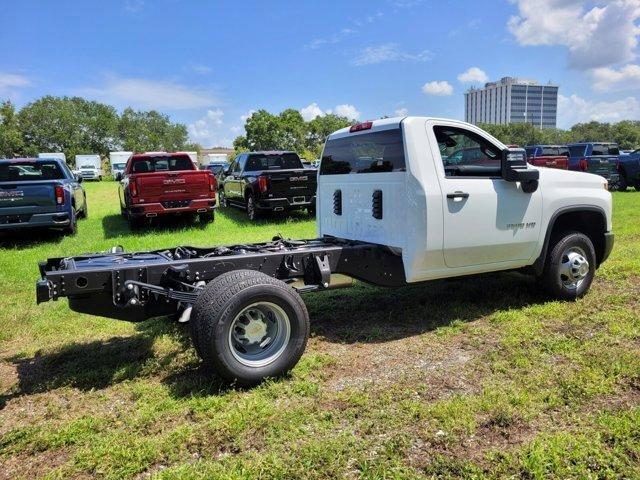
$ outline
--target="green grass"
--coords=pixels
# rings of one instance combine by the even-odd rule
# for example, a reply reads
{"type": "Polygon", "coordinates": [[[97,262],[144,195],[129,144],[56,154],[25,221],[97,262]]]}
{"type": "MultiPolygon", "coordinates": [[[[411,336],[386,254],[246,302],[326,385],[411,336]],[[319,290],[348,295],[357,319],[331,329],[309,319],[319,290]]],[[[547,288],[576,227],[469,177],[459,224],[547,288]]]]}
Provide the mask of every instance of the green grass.
{"type": "Polygon", "coordinates": [[[181,245],[209,245],[269,240],[276,233],[297,239],[315,236],[315,221],[303,214],[248,224],[242,211],[220,211],[212,224],[176,222],[132,233],[119,215],[115,182],[87,184],[91,217],[80,222],[78,236],[68,237],[38,232],[0,238],[0,404],[0,478],[138,477],[183,478],[631,478],[640,476],[640,192],[614,193],[614,228],[618,237],[611,259],[600,269],[590,294],[576,303],[551,302],[538,292],[532,279],[512,273],[392,289],[364,285],[305,296],[313,324],[308,350],[290,376],[249,390],[230,389],[203,369],[189,342],[187,329],[162,318],[133,324],[72,313],[64,301],[36,306],[33,293],[39,259],[102,250],[121,243],[128,251],[181,245]]]}

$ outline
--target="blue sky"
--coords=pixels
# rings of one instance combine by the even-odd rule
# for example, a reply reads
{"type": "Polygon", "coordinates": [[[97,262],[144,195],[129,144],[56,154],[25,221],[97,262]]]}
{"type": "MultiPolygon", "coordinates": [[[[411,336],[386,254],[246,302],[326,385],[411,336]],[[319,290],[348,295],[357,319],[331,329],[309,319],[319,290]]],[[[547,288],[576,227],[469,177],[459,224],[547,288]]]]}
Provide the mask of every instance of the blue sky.
{"type": "Polygon", "coordinates": [[[10,99],[20,106],[43,95],[78,95],[107,102],[117,107],[155,108],[188,125],[192,139],[206,145],[230,145],[234,137],[242,132],[243,117],[260,107],[276,113],[287,107],[299,109],[307,119],[331,111],[362,120],[398,113],[463,118],[463,93],[468,87],[509,75],[560,84],[559,127],[566,127],[578,121],[640,119],[640,67],[638,63],[640,28],[640,0],[587,1],[575,0],[453,0],[445,2],[425,0],[335,1],[240,1],[134,0],[45,2],[0,0],[3,23],[0,39],[0,99],[10,99]]]}

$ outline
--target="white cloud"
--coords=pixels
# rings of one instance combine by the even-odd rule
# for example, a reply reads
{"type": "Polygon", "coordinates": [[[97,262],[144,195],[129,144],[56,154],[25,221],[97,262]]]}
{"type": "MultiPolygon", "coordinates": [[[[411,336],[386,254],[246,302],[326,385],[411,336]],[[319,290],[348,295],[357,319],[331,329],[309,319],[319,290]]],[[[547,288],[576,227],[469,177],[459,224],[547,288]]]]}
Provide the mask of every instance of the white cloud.
{"type": "MultiPolygon", "coordinates": [[[[358,120],[361,114],[356,108],[356,107],[350,104],[342,104],[337,106],[336,106],[333,112],[337,115],[345,117],[351,120],[358,120]]],[[[331,114],[331,111],[326,112],[331,114]]]]}
{"type": "Polygon", "coordinates": [[[209,109],[203,117],[188,125],[188,130],[190,139],[205,146],[229,146],[232,142],[226,135],[223,118],[224,112],[218,108],[214,110],[209,109]]]}
{"type": "Polygon", "coordinates": [[[306,107],[300,109],[300,113],[305,121],[309,121],[319,116],[325,115],[323,111],[315,101],[306,107]]]}
{"type": "Polygon", "coordinates": [[[244,114],[240,116],[240,120],[241,120],[243,124],[247,122],[246,121],[257,111],[253,109],[251,109],[244,114]]]}
{"type": "Polygon", "coordinates": [[[488,76],[484,71],[477,67],[470,67],[468,70],[458,75],[458,81],[465,83],[484,83],[488,81],[488,76]]]}
{"type": "Polygon", "coordinates": [[[593,88],[598,91],[621,90],[627,89],[634,90],[640,90],[640,65],[630,64],[618,69],[605,67],[594,69],[592,73],[594,80],[593,88]]]}
{"type": "Polygon", "coordinates": [[[302,116],[305,121],[310,121],[320,116],[332,114],[345,117],[351,120],[358,120],[361,114],[354,105],[346,104],[337,105],[334,109],[328,109],[324,110],[315,102],[314,102],[299,110],[302,116]]]}
{"type": "Polygon", "coordinates": [[[307,48],[316,49],[327,44],[335,44],[340,42],[349,36],[357,32],[357,30],[350,28],[342,28],[342,29],[326,37],[317,38],[311,41],[307,46],[307,48]]]}
{"type": "Polygon", "coordinates": [[[568,60],[571,67],[579,69],[588,69],[602,67],[632,61],[636,56],[636,50],[640,28],[636,23],[640,16],[640,0],[587,1],[583,0],[511,0],[518,5],[519,15],[511,17],[508,23],[508,28],[521,45],[562,45],[568,48],[568,60]]]}
{"type": "Polygon", "coordinates": [[[635,120],[640,119],[640,103],[637,98],[632,96],[622,99],[609,102],[603,101],[591,101],[574,94],[568,97],[561,95],[558,96],[558,126],[561,128],[567,128],[576,123],[587,122],[591,120],[605,122],[615,122],[628,119],[635,120]]]}
{"type": "Polygon", "coordinates": [[[124,4],[124,8],[126,12],[131,13],[136,13],[140,11],[144,8],[145,3],[144,0],[125,0],[124,4]]]}
{"type": "Polygon", "coordinates": [[[395,110],[394,115],[399,117],[403,117],[408,115],[408,109],[404,107],[403,107],[395,110]]]}
{"type": "Polygon", "coordinates": [[[194,73],[203,74],[208,74],[212,72],[213,70],[210,66],[202,64],[192,64],[187,68],[190,70],[194,72],[194,73]]]}
{"type": "Polygon", "coordinates": [[[430,81],[432,82],[425,83],[422,88],[423,93],[430,95],[441,96],[447,96],[452,95],[453,91],[453,87],[446,81],[430,81]]]}
{"type": "Polygon", "coordinates": [[[21,75],[5,73],[0,72],[0,91],[8,89],[25,87],[30,85],[31,81],[26,77],[21,75]]]}
{"type": "Polygon", "coordinates": [[[417,53],[410,53],[400,50],[397,44],[393,43],[384,44],[365,48],[353,59],[351,63],[356,66],[360,66],[374,64],[390,61],[401,61],[424,62],[432,59],[432,54],[428,49],[417,53]]]}
{"type": "Polygon", "coordinates": [[[209,107],[218,103],[211,93],[179,84],[169,81],[158,81],[139,78],[129,78],[109,77],[102,87],[88,87],[81,89],[79,93],[91,97],[119,106],[131,106],[137,108],[176,110],[184,110],[209,107]]]}

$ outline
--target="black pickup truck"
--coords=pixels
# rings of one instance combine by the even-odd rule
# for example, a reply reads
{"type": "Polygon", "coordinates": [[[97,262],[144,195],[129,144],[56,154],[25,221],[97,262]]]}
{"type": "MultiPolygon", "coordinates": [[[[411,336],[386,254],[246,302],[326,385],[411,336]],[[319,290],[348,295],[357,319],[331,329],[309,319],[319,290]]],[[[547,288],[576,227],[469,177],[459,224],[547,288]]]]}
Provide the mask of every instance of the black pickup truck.
{"type": "Polygon", "coordinates": [[[270,211],[286,211],[306,208],[310,215],[315,215],[317,178],[317,170],[312,168],[305,168],[296,152],[282,151],[258,151],[239,154],[225,172],[219,186],[219,203],[220,207],[233,206],[245,209],[250,219],[254,220],[262,213],[270,211]]]}

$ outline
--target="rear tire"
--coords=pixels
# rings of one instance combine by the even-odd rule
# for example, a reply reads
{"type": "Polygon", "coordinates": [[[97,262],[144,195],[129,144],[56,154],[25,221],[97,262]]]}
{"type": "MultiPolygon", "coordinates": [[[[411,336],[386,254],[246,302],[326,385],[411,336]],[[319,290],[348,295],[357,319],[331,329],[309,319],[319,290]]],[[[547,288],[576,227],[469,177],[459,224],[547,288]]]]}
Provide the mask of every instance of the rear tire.
{"type": "Polygon", "coordinates": [[[565,231],[555,236],[550,244],[542,277],[543,285],[550,294],[557,299],[573,301],[585,295],[588,291],[595,275],[596,265],[596,256],[592,242],[586,235],[575,231],[565,231]]]}
{"type": "Polygon", "coordinates": [[[211,212],[207,212],[199,213],[198,216],[200,223],[209,223],[214,221],[215,219],[215,211],[209,211],[211,212]]]}
{"type": "Polygon", "coordinates": [[[74,208],[72,208],[71,213],[70,225],[63,229],[64,235],[75,236],[77,233],[77,215],[74,208]]]}
{"type": "Polygon", "coordinates": [[[617,190],[620,191],[626,191],[629,185],[628,181],[624,172],[621,172],[619,176],[619,180],[617,186],[617,190]]]}
{"type": "Polygon", "coordinates": [[[314,206],[307,208],[307,211],[310,216],[316,216],[316,207],[314,206]]]}
{"type": "Polygon", "coordinates": [[[221,275],[208,284],[194,305],[191,321],[192,337],[197,351],[206,366],[213,369],[225,380],[243,386],[255,385],[267,378],[281,376],[294,367],[304,351],[309,334],[309,319],[305,304],[295,290],[283,282],[258,271],[240,270],[221,275]]]}

